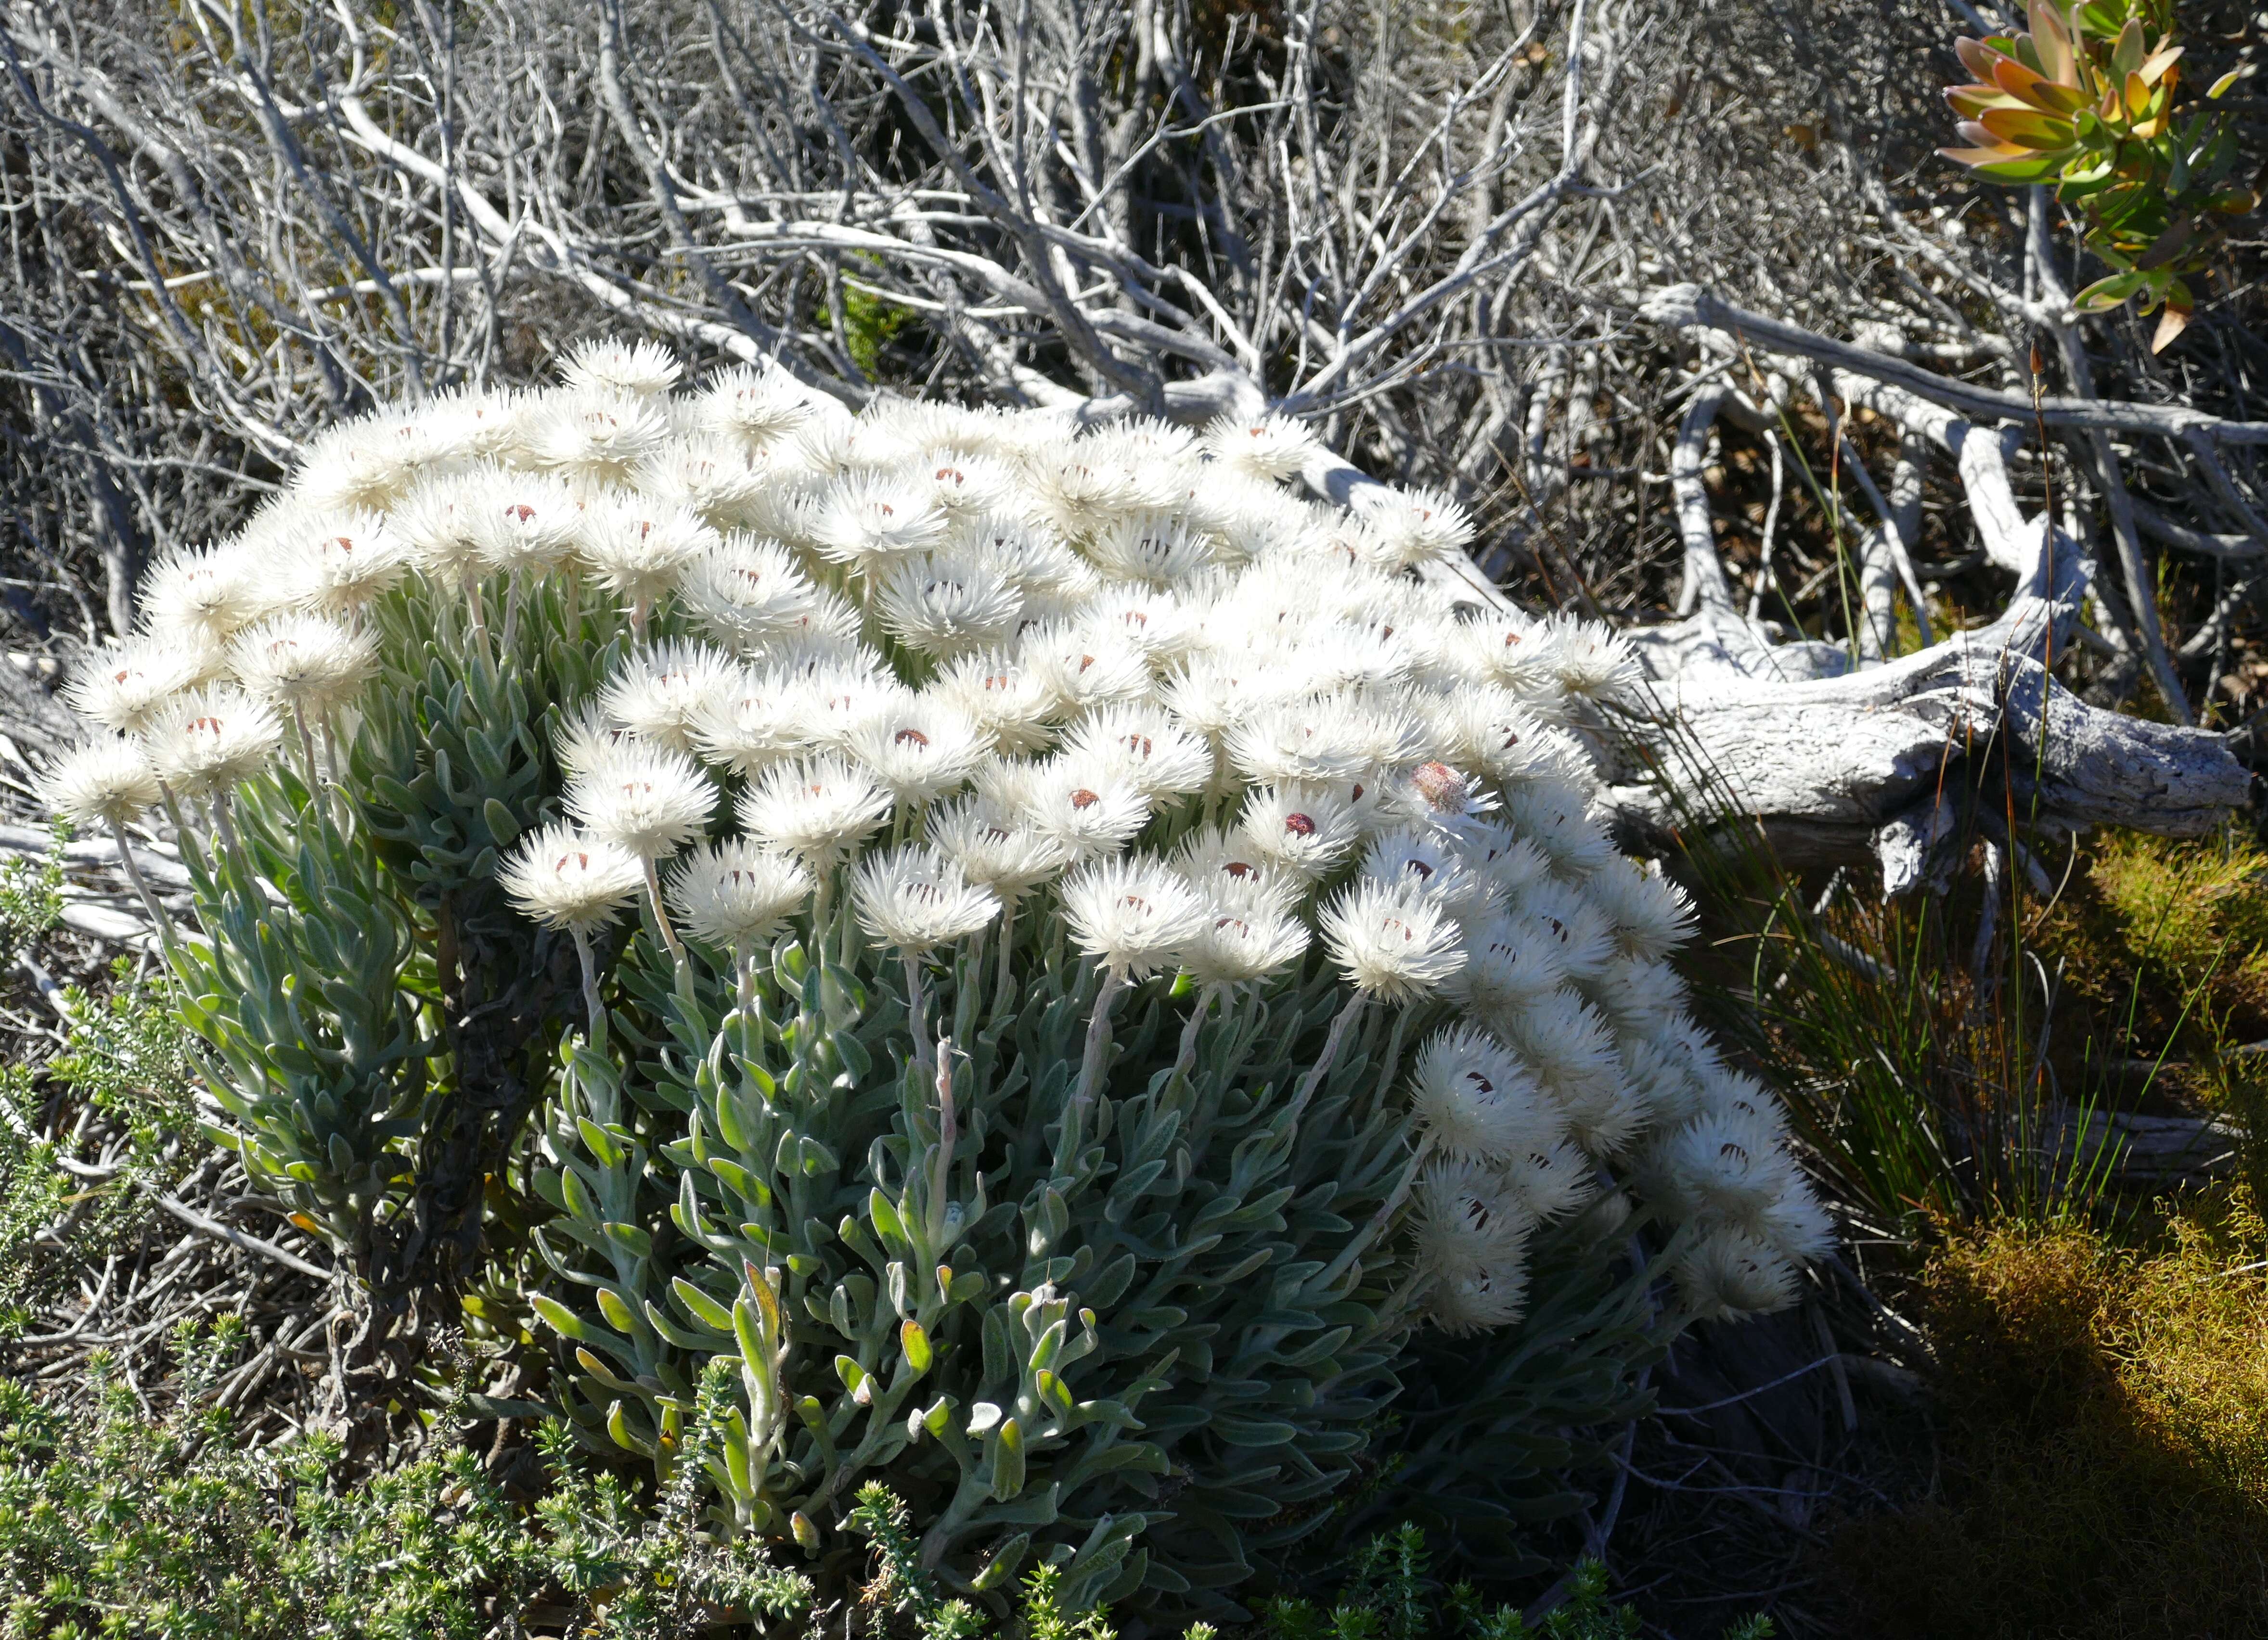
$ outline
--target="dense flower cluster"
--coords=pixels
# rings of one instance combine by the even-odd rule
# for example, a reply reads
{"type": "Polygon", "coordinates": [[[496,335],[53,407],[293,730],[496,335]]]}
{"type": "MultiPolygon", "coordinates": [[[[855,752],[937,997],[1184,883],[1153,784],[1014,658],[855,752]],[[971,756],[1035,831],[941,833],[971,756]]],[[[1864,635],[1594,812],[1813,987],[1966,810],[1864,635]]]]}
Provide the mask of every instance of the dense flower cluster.
{"type": "Polygon", "coordinates": [[[1005,989],[1016,918],[1057,917],[1117,989],[1166,972],[1188,975],[1199,1015],[1293,966],[1328,960],[1344,979],[1347,1011],[1421,1008],[1442,1020],[1407,1077],[1418,1171],[1408,1200],[1424,1306],[1451,1330],[1496,1328],[1521,1313],[1525,1244],[1537,1227],[1624,1191],[1693,1231],[1678,1274],[1696,1313],[1734,1315],[1782,1305],[1829,1228],[1795,1169],[1775,1101],[1723,1063],[1689,1015],[1669,959],[1690,919],[1679,891],[1616,849],[1595,813],[1596,781],[1571,714],[1627,684],[1631,663],[1609,634],[1563,617],[1460,614],[1414,570],[1464,548],[1471,526],[1453,500],[1380,489],[1346,512],[1286,488],[1314,454],[1302,429],[1272,416],[1192,431],[1140,419],[1081,430],[1060,416],[889,401],[856,416],[774,370],[733,368],[681,394],[675,362],[651,345],[597,344],[578,353],[555,391],[468,393],[343,424],[311,448],[294,482],[236,538],[160,564],[147,584],[145,629],[98,653],[72,683],[72,700],[105,732],[55,773],[53,797],[72,818],[115,825],[154,802],[207,805],[225,835],[231,791],[284,756],[317,790],[372,664],[372,600],[402,593],[427,606],[432,631],[478,649],[511,631],[531,590],[555,577],[614,601],[632,636],[628,661],[561,733],[565,817],[523,836],[500,870],[516,904],[578,943],[636,906],[674,952],[688,938],[747,967],[792,919],[850,930],[902,958],[912,995],[940,948],[996,941],[1005,989]]]}

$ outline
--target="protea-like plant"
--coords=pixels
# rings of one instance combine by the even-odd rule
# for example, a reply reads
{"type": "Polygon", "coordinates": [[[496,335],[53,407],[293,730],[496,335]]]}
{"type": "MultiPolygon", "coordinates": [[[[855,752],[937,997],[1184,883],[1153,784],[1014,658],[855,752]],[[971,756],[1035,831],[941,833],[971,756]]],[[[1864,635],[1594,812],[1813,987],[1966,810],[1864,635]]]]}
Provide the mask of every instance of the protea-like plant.
{"type": "MultiPolygon", "coordinates": [[[[2230,178],[2239,151],[2217,111],[2179,119],[2176,104],[2184,48],[2173,40],[2171,0],[2093,0],[2076,5],[2035,1],[2029,9],[2029,31],[1956,40],[1955,51],[1975,81],[1947,89],[1966,146],[1940,151],[1987,180],[2008,184],[2053,184],[2058,199],[2083,210],[2087,245],[2115,270],[2078,293],[2074,305],[2082,312],[2104,311],[2137,298],[2143,313],[2163,308],[2152,350],[2163,350],[2187,324],[2195,306],[2189,278],[2206,267],[2220,239],[2214,219],[2250,212],[2258,202],[2254,188],[2230,178]]],[[[2232,70],[2207,90],[2207,100],[2220,99],[2242,70],[2232,70]]]]}

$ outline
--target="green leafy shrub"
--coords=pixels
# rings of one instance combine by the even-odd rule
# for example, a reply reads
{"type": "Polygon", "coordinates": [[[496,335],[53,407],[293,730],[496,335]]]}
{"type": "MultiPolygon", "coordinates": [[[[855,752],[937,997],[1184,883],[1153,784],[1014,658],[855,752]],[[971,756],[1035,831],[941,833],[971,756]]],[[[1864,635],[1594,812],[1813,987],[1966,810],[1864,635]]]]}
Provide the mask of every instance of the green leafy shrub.
{"type": "Polygon", "coordinates": [[[1228,1615],[1258,1554],[1337,1527],[1403,1491],[1465,1489],[1493,1530],[1579,1504],[1553,1470],[1638,1406],[1631,1367],[1686,1317],[1784,1305],[1829,1229],[1786,1147],[1780,1111],[1693,1026],[1669,958],[1689,920],[1677,894],[1612,848],[1575,719],[1631,667],[1608,634],[1562,619],[1461,619],[1416,571],[1470,533],[1441,497],[1382,493],[1353,517],[1281,488],[1311,455],[1307,434],[1270,418],[1191,434],[894,403],[854,419],[775,373],[733,371],[685,399],[659,349],[592,347],[556,393],[463,397],[339,428],[239,540],[158,567],[151,622],[73,685],[107,730],[55,774],[58,805],[91,823],[163,802],[182,830],[202,938],[170,941],[183,1013],[218,1059],[229,1142],[370,1286],[377,1339],[401,1349],[459,1315],[493,1350],[560,1340],[549,1394],[593,1442],[647,1459],[657,1485],[707,1506],[716,1529],[798,1546],[825,1589],[849,1588],[867,1550],[842,1525],[869,1481],[902,1498],[939,1585],[1000,1613],[1026,1569],[1051,1567],[1066,1611],[1128,1601],[1228,1615]]]}
{"type": "MultiPolygon", "coordinates": [[[[1962,61],[1976,81],[1948,90],[1969,147],[1941,151],[1989,180],[2011,184],[2051,183],[2059,200],[2081,209],[2086,246],[2114,269],[2073,298],[2081,312],[2107,310],[2138,297],[2142,313],[2164,308],[2152,349],[2161,350],[2185,327],[2195,303],[2188,279],[2209,266],[2223,236],[2216,223],[2255,210],[2258,195],[2233,173],[2242,158],[2227,119],[2209,111],[2178,118],[2175,101],[2184,48],[2174,42],[2174,0],[2032,0],[2029,28],[1955,42],[1962,61]]],[[[2233,69],[2207,90],[2207,99],[2218,99],[2242,72],[2233,69]]]]}

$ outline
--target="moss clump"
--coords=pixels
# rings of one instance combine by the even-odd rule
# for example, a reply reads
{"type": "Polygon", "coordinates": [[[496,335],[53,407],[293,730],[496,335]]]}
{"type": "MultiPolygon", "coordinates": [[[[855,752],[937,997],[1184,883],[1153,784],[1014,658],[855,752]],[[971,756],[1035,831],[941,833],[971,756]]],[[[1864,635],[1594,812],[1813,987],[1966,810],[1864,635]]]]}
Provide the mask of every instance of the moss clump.
{"type": "Polygon", "coordinates": [[[2247,1193],[2184,1209],[2154,1250],[2124,1250],[2078,1226],[1988,1228],[1951,1241],[1926,1267],[1919,1291],[1941,1364],[1937,1473],[1918,1506],[1848,1523],[1830,1547],[1831,1581],[1848,1600],[1852,1636],[2248,1636],[2268,1632],[2268,1276],[2256,1268],[2268,1234],[2247,1193]]]}

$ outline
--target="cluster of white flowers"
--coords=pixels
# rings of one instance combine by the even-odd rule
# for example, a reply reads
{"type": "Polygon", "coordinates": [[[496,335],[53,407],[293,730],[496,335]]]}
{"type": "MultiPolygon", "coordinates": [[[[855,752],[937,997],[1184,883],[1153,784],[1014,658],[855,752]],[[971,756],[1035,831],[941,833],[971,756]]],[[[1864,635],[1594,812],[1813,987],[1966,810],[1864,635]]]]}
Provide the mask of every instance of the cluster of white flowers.
{"type": "Polygon", "coordinates": [[[556,577],[627,625],[631,658],[561,739],[567,820],[526,836],[504,868],[516,902],[580,941],[644,894],[661,931],[749,957],[802,912],[919,961],[954,941],[997,939],[1005,993],[1017,908],[1037,894],[1117,984],[1176,969],[1197,981],[1201,1010],[1323,949],[1350,986],[1348,1011],[1445,1000],[1456,1020],[1415,1054],[1410,1109],[1425,1155],[1413,1213],[1425,1304],[1441,1326],[1474,1331],[1517,1319],[1532,1233],[1585,1210],[1610,1234],[1633,1195],[1691,1231],[1680,1278],[1695,1311],[1727,1316],[1783,1305],[1829,1228],[1789,1154],[1777,1103],[1726,1065],[1691,1019],[1668,958],[1690,921],[1679,891],[1612,846],[1572,709],[1627,684],[1631,663],[1609,633],[1565,618],[1458,612],[1414,570],[1466,545],[1471,526],[1454,500],[1375,488],[1350,512],[1287,489],[1314,452],[1301,428],[1272,416],[1192,431],[1143,419],[1081,430],[1058,416],[887,401],[856,416],[776,371],[736,367],[680,394],[674,361],[651,345],[599,344],[578,353],[555,391],[470,393],[341,425],[310,449],[294,483],[235,540],[166,562],[149,580],[146,629],[99,654],[73,685],[81,711],[109,731],[56,775],[59,807],[113,823],[157,799],[220,799],[296,739],[316,784],[315,741],[351,732],[354,696],[374,659],[365,606],[399,585],[475,645],[514,617],[527,589],[556,577]]]}

